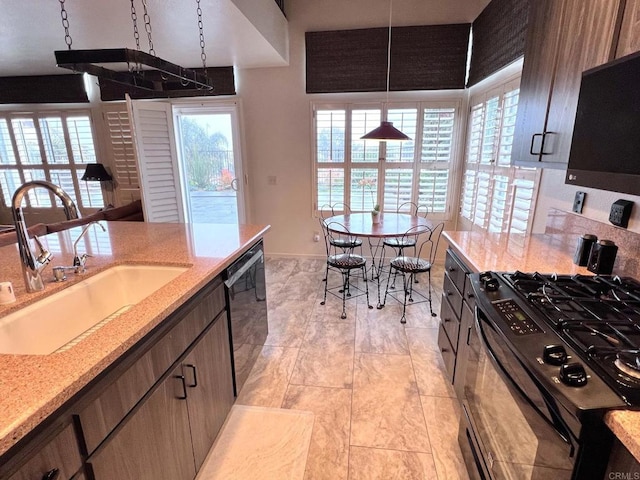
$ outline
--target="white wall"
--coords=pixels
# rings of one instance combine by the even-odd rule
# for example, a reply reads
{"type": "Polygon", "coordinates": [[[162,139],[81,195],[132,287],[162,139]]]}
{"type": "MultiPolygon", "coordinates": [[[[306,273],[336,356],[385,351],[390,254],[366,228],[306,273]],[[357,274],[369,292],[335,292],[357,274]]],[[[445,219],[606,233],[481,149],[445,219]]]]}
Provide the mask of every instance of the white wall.
{"type": "Polygon", "coordinates": [[[608,224],[610,224],[608,220],[611,205],[618,199],[630,200],[636,203],[633,208],[628,230],[640,233],[640,197],[632,195],[606,191],[564,184],[566,170],[559,170],[543,169],[537,205],[534,220],[533,231],[539,233],[544,232],[548,210],[552,207],[566,211],[572,211],[573,202],[576,191],[584,191],[586,194],[582,216],[608,224]]]}
{"type": "MultiPolygon", "coordinates": [[[[261,69],[245,69],[237,72],[237,91],[243,100],[245,154],[249,184],[251,210],[247,220],[256,223],[272,224],[272,230],[264,240],[268,254],[322,254],[324,246],[312,240],[314,232],[319,230],[318,221],[312,217],[312,178],[311,123],[310,100],[321,101],[329,97],[305,94],[304,31],[379,27],[388,25],[389,3],[385,0],[291,0],[284,6],[289,21],[290,63],[288,67],[261,69]],[[276,185],[268,185],[269,176],[276,176],[276,185]]],[[[396,0],[393,5],[393,25],[418,25],[472,22],[490,0],[461,0],[457,2],[436,0],[396,0]]],[[[373,98],[384,100],[385,94],[366,94],[349,98],[373,98]]],[[[390,94],[390,101],[405,97],[407,94],[390,94]]]]}

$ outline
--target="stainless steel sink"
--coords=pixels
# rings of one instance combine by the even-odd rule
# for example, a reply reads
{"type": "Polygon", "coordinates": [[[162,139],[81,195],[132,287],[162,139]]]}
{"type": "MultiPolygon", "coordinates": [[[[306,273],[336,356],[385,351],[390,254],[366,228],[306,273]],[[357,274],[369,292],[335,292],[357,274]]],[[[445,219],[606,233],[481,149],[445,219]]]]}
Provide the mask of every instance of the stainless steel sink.
{"type": "Polygon", "coordinates": [[[49,354],[68,349],[94,332],[109,321],[123,313],[187,270],[186,267],[134,265],[118,265],[110,268],[49,296],[0,319],[0,354],[49,354]]]}

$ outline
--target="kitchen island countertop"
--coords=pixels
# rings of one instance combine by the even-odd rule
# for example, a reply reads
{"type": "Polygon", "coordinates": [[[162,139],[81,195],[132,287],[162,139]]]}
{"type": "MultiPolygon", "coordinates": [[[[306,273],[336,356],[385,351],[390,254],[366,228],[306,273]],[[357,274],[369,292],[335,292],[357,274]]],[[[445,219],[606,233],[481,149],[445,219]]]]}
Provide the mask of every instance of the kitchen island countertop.
{"type": "MultiPolygon", "coordinates": [[[[121,264],[170,265],[188,267],[186,271],[120,316],[114,319],[67,351],[46,355],[0,355],[0,455],[4,453],[74,395],[198,291],[219,274],[269,230],[269,226],[249,225],[177,224],[159,224],[135,222],[100,222],[107,227],[105,233],[94,227],[78,244],[79,253],[89,253],[86,275],[68,275],[69,280],[62,283],[52,283],[51,266],[71,265],[73,258],[73,243],[81,231],[79,227],[40,238],[55,257],[43,273],[47,286],[43,292],[27,293],[22,278],[19,253],[16,244],[0,248],[1,281],[12,281],[16,296],[16,302],[0,306],[0,322],[4,316],[111,266],[121,264]]],[[[56,321],[55,312],[51,312],[51,320],[56,321]]]]}
{"type": "MultiPolygon", "coordinates": [[[[470,268],[477,272],[488,270],[497,271],[514,271],[568,274],[580,274],[593,275],[586,268],[573,265],[573,257],[578,237],[574,234],[569,235],[557,234],[535,234],[527,236],[520,234],[502,234],[475,232],[444,232],[444,236],[451,247],[470,268]]],[[[605,414],[605,422],[622,443],[636,459],[640,462],[640,412],[625,410],[614,410],[605,414]]]]}

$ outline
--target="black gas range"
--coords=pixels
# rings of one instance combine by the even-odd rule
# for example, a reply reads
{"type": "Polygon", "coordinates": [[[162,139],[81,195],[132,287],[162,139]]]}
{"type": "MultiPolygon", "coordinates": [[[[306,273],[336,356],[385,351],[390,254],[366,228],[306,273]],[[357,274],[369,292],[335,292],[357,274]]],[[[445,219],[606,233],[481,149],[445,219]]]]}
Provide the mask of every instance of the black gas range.
{"type": "Polygon", "coordinates": [[[640,409],[640,281],[610,276],[561,275],[517,272],[506,273],[487,272],[470,275],[476,302],[475,321],[460,336],[458,356],[467,355],[466,370],[463,374],[462,416],[459,442],[472,478],[499,480],[512,478],[531,479],[546,478],[580,480],[603,478],[613,437],[603,420],[604,413],[613,409],[640,409]]]}
{"type": "Polygon", "coordinates": [[[542,351],[545,362],[555,362],[566,369],[568,364],[573,364],[571,376],[561,376],[561,380],[566,380],[571,385],[579,387],[583,382],[588,382],[582,363],[594,370],[629,406],[640,407],[640,284],[633,279],[608,276],[564,275],[545,275],[537,273],[529,274],[516,271],[500,275],[526,304],[533,307],[544,323],[564,340],[580,357],[570,363],[566,361],[566,350],[561,343],[556,347],[547,347],[542,351]]]}

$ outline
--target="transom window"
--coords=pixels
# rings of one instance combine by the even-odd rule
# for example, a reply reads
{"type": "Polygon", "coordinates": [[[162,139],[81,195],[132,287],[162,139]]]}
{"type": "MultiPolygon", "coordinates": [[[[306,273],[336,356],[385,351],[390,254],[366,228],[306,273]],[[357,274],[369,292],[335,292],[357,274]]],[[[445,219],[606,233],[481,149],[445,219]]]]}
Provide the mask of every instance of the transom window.
{"type": "Polygon", "coordinates": [[[353,211],[369,211],[378,203],[382,210],[394,212],[403,204],[410,201],[427,207],[429,211],[443,218],[449,218],[450,170],[454,164],[459,112],[459,104],[455,102],[416,102],[407,104],[343,105],[314,105],[314,133],[315,157],[314,180],[314,207],[316,211],[326,205],[345,204],[353,211]],[[393,122],[394,126],[409,136],[412,140],[403,142],[380,142],[360,139],[365,133],[379,126],[381,120],[393,122]]]}
{"type": "MultiPolygon", "coordinates": [[[[13,194],[18,187],[27,181],[38,180],[47,180],[63,188],[70,196],[79,208],[96,208],[104,206],[104,202],[100,183],[80,181],[87,163],[96,163],[96,156],[92,128],[89,111],[82,111],[0,114],[0,188],[4,205],[10,207],[13,194]]],[[[28,192],[27,200],[29,207],[42,208],[50,208],[54,206],[52,196],[45,189],[35,189],[28,192]]]]}

